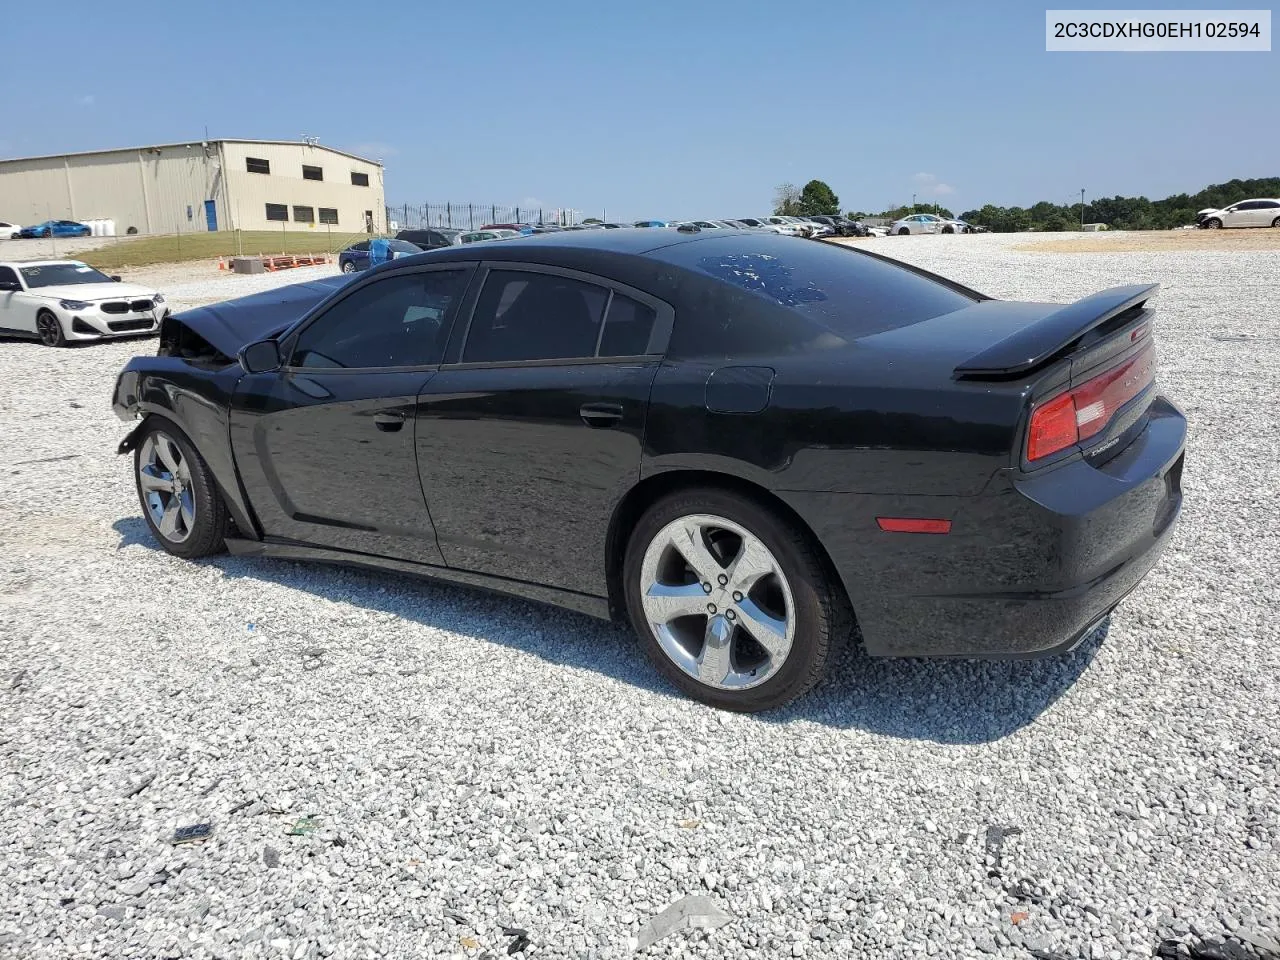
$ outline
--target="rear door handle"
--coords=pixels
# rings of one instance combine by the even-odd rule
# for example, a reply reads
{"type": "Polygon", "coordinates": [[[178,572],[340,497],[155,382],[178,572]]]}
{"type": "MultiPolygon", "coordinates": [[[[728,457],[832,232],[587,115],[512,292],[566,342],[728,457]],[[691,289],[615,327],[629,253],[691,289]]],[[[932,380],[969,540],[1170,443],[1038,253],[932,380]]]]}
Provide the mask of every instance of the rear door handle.
{"type": "Polygon", "coordinates": [[[616,403],[587,403],[580,408],[580,416],[587,425],[594,428],[601,428],[610,427],[622,420],[624,414],[623,405],[616,403]]]}
{"type": "Polygon", "coordinates": [[[403,427],[405,418],[403,414],[379,413],[374,416],[374,423],[379,430],[385,432],[394,432],[398,431],[403,427]]]}

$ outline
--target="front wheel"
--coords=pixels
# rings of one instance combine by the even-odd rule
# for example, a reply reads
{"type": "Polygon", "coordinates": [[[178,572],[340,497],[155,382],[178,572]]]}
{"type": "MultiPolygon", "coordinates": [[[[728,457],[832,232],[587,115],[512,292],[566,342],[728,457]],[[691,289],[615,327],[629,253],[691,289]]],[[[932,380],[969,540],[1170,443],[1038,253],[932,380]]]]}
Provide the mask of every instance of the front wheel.
{"type": "Polygon", "coordinates": [[[345,274],[351,274],[357,271],[353,261],[347,261],[343,263],[341,270],[345,274]]]}
{"type": "Polygon", "coordinates": [[[1204,228],[1209,229],[1220,229],[1223,225],[1221,220],[1216,218],[1211,218],[1205,221],[1204,228]]]}
{"type": "Polygon", "coordinates": [[[910,234],[909,228],[904,227],[899,229],[898,234],[900,236],[905,236],[910,234]]]}
{"type": "Polygon", "coordinates": [[[60,321],[54,314],[46,310],[39,313],[37,317],[37,333],[42,344],[51,347],[61,347],[66,346],[67,340],[60,321]]]}
{"type": "Polygon", "coordinates": [[[228,524],[228,512],[206,463],[182,431],[165,419],[153,416],[135,451],[135,477],[144,517],[152,533],[167,552],[188,559],[209,555],[223,550],[228,524]]]}
{"type": "Polygon", "coordinates": [[[629,616],[650,659],[665,677],[692,698],[714,707],[741,712],[768,710],[795,700],[819,682],[848,626],[846,601],[806,537],[778,515],[750,499],[723,490],[697,489],[671,495],[655,503],[643,516],[629,538],[623,572],[629,616]]]}

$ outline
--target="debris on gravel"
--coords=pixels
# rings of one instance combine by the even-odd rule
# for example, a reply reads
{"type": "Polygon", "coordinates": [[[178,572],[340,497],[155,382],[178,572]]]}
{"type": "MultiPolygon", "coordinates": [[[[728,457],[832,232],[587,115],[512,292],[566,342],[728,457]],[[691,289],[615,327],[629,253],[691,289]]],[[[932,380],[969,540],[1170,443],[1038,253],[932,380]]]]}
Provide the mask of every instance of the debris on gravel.
{"type": "MultiPolygon", "coordinates": [[[[1072,654],[1030,662],[877,661],[851,649],[815,693],[772,715],[721,714],[680,697],[655,676],[626,629],[533,604],[395,576],[225,554],[192,564],[158,551],[141,517],[129,459],[113,452],[125,430],[107,406],[117,370],[134,352],[154,353],[154,339],[63,349],[0,340],[0,813],[0,958],[318,957],[503,956],[525,929],[522,957],[626,958],[647,922],[687,895],[710,897],[731,919],[717,929],[685,930],[650,945],[645,956],[1138,960],[1169,939],[1182,958],[1211,941],[1266,955],[1280,937],[1280,658],[1276,584],[1280,582],[1280,429],[1280,251],[1030,254],[1011,249],[1036,237],[982,236],[884,238],[866,244],[996,296],[1067,302],[1116,283],[1161,282],[1156,328],[1160,383],[1190,420],[1183,521],[1161,562],[1094,637],[1072,654]],[[172,844],[177,829],[214,823],[203,844],[172,844]],[[319,811],[319,830],[285,838],[290,824],[319,811]],[[268,845],[282,865],[263,865],[268,845]]],[[[187,303],[304,279],[303,271],[171,282],[187,303]]]]}

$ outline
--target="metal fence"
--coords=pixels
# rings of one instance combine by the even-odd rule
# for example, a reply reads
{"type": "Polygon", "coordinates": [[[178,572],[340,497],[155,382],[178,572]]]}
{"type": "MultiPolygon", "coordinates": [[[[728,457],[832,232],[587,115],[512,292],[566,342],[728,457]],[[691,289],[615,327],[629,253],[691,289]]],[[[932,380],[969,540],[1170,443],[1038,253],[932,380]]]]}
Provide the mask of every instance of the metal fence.
{"type": "Polygon", "coordinates": [[[386,205],[386,216],[389,229],[393,223],[396,230],[432,227],[447,227],[475,230],[492,223],[518,223],[570,225],[580,223],[585,215],[582,211],[570,208],[530,207],[477,203],[448,203],[437,203],[386,205]]]}

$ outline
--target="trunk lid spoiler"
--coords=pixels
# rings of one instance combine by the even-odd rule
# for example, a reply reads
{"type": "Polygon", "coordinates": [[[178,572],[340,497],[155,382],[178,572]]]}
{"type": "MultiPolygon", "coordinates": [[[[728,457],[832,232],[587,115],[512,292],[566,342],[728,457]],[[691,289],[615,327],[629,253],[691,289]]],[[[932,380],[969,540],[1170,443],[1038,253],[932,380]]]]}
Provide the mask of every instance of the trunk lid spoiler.
{"type": "Polygon", "coordinates": [[[956,366],[952,375],[957,379],[1001,378],[1022,375],[1049,362],[1087,334],[1128,311],[1139,309],[1159,292],[1159,284],[1115,286],[1076,301],[1020,328],[956,366]]]}

